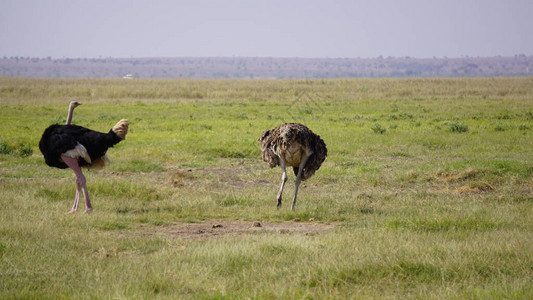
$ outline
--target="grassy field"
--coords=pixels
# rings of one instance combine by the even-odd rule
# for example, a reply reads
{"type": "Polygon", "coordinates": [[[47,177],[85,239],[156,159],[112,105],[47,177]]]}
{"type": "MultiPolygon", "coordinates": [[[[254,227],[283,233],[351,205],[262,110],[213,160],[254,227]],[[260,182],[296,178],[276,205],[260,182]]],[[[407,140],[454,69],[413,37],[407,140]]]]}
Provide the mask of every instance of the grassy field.
{"type": "Polygon", "coordinates": [[[435,79],[267,80],[59,80],[0,78],[0,299],[50,298],[113,299],[150,299],[154,298],[227,299],[243,298],[266,299],[388,299],[533,299],[533,78],[435,79]],[[122,117],[131,120],[127,139],[107,152],[112,164],[104,170],[85,171],[94,209],[91,214],[68,214],[75,194],[75,173],[46,166],[37,145],[43,130],[52,123],[64,123],[70,100],[83,102],[74,113],[73,123],[106,132],[122,117]],[[290,173],[282,208],[277,211],[275,198],[282,173],[262,163],[257,137],[265,130],[291,120],[304,123],[325,140],[329,155],[321,169],[302,185],[294,213],[289,208],[295,177],[290,173]],[[252,227],[253,222],[260,222],[263,227],[252,227]]]}

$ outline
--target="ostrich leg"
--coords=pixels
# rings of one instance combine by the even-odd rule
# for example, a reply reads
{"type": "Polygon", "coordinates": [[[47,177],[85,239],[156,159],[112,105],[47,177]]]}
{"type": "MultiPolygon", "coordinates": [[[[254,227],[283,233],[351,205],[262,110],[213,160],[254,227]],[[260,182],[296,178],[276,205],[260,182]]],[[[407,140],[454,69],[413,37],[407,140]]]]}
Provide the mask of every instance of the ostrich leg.
{"type": "Polygon", "coordinates": [[[310,156],[311,155],[305,155],[303,156],[300,162],[297,176],[295,182],[295,190],[294,197],[292,202],[291,209],[293,212],[295,209],[295,205],[297,197],[299,186],[301,182],[302,172],[303,174],[303,169],[306,163],[306,162],[310,156]]]}
{"type": "Polygon", "coordinates": [[[284,160],[280,157],[279,163],[282,170],[282,180],[280,189],[277,195],[277,207],[278,209],[281,207],[282,201],[282,194],[284,187],[285,184],[288,178],[287,174],[286,173],[286,168],[284,160]]]}
{"type": "Polygon", "coordinates": [[[77,187],[76,194],[74,202],[72,209],[70,213],[76,212],[78,208],[79,199],[80,195],[80,190],[82,191],[85,199],[86,208],[84,213],[89,213],[92,209],[86,185],[86,180],[84,176],[78,163],[77,159],[65,156],[61,156],[62,160],[74,171],[77,177],[76,184],[77,182],[77,187]]]}
{"type": "Polygon", "coordinates": [[[79,200],[80,194],[80,187],[77,183],[76,188],[76,193],[74,203],[70,212],[68,213],[73,213],[77,211],[78,209],[79,200]]]}

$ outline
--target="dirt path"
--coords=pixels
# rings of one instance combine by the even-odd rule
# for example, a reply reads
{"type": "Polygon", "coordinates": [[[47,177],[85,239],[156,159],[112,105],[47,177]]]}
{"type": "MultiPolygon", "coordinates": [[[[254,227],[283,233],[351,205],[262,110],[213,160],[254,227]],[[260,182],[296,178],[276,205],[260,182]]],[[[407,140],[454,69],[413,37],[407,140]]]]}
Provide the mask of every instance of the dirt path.
{"type": "Polygon", "coordinates": [[[274,232],[282,234],[292,234],[313,235],[335,228],[333,224],[328,223],[292,221],[279,223],[264,222],[258,221],[253,222],[239,221],[230,221],[210,220],[199,223],[187,223],[155,227],[142,227],[138,232],[143,235],[156,235],[168,237],[172,237],[185,239],[208,238],[213,238],[227,236],[235,236],[259,232],[274,232]]]}

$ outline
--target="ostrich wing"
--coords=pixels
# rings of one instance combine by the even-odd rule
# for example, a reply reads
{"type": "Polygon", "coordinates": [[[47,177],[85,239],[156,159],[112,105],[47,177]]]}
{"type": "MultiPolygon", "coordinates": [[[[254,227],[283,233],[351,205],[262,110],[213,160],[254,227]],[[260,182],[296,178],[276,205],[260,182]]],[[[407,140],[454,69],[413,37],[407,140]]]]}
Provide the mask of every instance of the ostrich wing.
{"type": "Polygon", "coordinates": [[[68,167],[67,165],[60,160],[60,155],[68,151],[75,148],[78,143],[75,138],[71,135],[62,131],[60,125],[53,125],[46,129],[39,143],[39,147],[44,156],[47,165],[64,169],[68,167]]]}

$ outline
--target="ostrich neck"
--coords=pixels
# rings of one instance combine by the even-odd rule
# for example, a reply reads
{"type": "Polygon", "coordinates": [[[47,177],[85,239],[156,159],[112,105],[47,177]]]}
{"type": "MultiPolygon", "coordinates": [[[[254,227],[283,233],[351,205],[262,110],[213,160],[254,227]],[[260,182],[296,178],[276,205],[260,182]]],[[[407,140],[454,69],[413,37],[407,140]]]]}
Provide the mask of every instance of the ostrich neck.
{"type": "Polygon", "coordinates": [[[69,105],[68,117],[67,115],[66,125],[69,125],[71,123],[73,114],[74,107],[71,105],[70,107],[69,105]]]}

